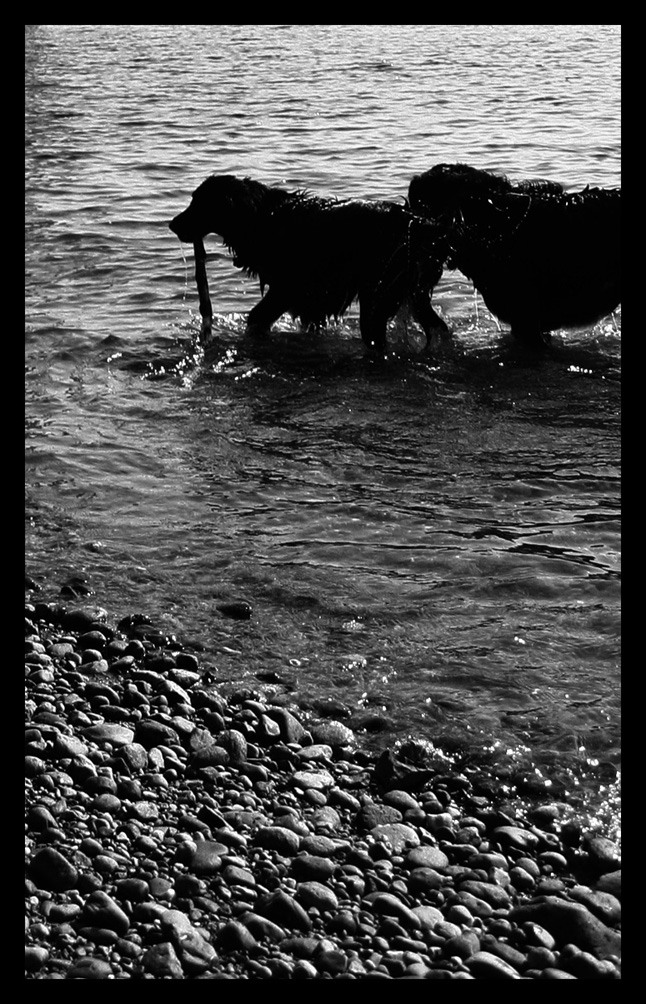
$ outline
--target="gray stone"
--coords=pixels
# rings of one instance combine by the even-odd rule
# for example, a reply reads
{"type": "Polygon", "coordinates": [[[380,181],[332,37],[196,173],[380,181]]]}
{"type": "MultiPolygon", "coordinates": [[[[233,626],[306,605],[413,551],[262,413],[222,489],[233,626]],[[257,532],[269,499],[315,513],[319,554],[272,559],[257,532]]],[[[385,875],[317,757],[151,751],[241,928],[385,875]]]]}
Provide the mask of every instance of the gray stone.
{"type": "Polygon", "coordinates": [[[116,932],[120,936],[125,935],[128,931],[130,923],[128,916],[108,894],[102,890],[95,890],[88,897],[84,905],[81,917],[81,924],[86,927],[103,928],[116,932]]]}
{"type": "Polygon", "coordinates": [[[621,955],[621,935],[597,919],[584,905],[567,901],[553,896],[549,896],[514,908],[510,911],[510,919],[520,925],[528,921],[537,923],[547,929],[553,936],[559,947],[569,944],[573,944],[585,951],[602,956],[621,955]]]}
{"type": "Polygon", "coordinates": [[[285,938],[285,929],[268,917],[252,912],[248,912],[241,915],[238,919],[254,936],[260,940],[266,939],[275,942],[282,942],[285,938]]]}
{"type": "Polygon", "coordinates": [[[511,847],[519,850],[532,851],[538,846],[539,839],[535,834],[528,830],[515,826],[499,826],[494,829],[493,836],[503,847],[511,847]]]}
{"type": "Polygon", "coordinates": [[[149,750],[160,745],[168,745],[179,744],[179,735],[175,729],[161,722],[146,719],[139,722],[136,727],[134,737],[136,741],[149,750]]]}
{"type": "Polygon", "coordinates": [[[457,956],[463,959],[469,958],[480,950],[480,940],[478,935],[475,931],[467,930],[446,940],[442,950],[445,957],[457,956]]]}
{"type": "Polygon", "coordinates": [[[596,885],[596,889],[601,892],[605,892],[609,893],[621,901],[621,869],[617,869],[616,871],[606,872],[598,881],[596,885]]]}
{"type": "Polygon", "coordinates": [[[143,957],[142,963],[144,971],[159,979],[166,977],[174,979],[184,979],[184,974],[174,946],[169,942],[163,942],[151,946],[147,949],[143,957]]]}
{"type": "Polygon", "coordinates": [[[355,744],[355,736],[351,729],[339,721],[331,720],[324,720],[311,727],[311,731],[312,737],[315,743],[328,745],[334,748],[349,746],[355,744]]]}
{"type": "Polygon", "coordinates": [[[599,919],[604,923],[610,926],[618,925],[621,921],[621,901],[610,893],[592,889],[582,885],[576,885],[569,890],[569,894],[572,899],[583,904],[599,919]]]}
{"type": "Polygon", "coordinates": [[[598,872],[604,873],[614,871],[621,868],[621,853],[619,847],[610,839],[599,836],[587,836],[584,840],[583,845],[590,857],[591,862],[598,872]]]}
{"type": "Polygon", "coordinates": [[[372,837],[379,842],[384,842],[388,844],[394,854],[400,854],[409,847],[415,847],[419,845],[420,839],[416,830],[410,826],[403,823],[387,823],[375,826],[370,832],[372,837]]]}
{"type": "Polygon", "coordinates": [[[299,901],[305,908],[314,907],[321,912],[330,911],[336,911],[338,908],[338,900],[336,894],[327,886],[317,881],[304,881],[299,884],[296,892],[296,896],[299,901]]]}
{"type": "Polygon", "coordinates": [[[402,822],[403,817],[401,812],[396,808],[392,806],[380,805],[376,803],[368,803],[361,808],[356,817],[356,824],[361,828],[368,830],[372,830],[375,826],[402,822]]]}
{"type": "Polygon", "coordinates": [[[222,856],[230,853],[228,847],[218,841],[204,840],[200,840],[197,844],[195,850],[191,856],[188,863],[189,869],[197,875],[204,875],[213,874],[219,871],[222,867],[222,856]]]}
{"type": "Polygon", "coordinates": [[[109,963],[102,959],[88,957],[84,957],[75,962],[67,972],[65,979],[109,979],[114,973],[113,967],[109,963]]]}
{"type": "Polygon", "coordinates": [[[506,890],[500,886],[495,884],[476,880],[468,880],[461,883],[458,888],[460,893],[466,892],[490,904],[494,909],[508,907],[510,903],[510,897],[506,890]]]}
{"type": "MultiPolygon", "coordinates": [[[[421,905],[412,908],[412,912],[417,916],[420,926],[426,930],[432,930],[439,924],[444,922],[444,917],[442,913],[438,908],[428,905],[421,905]]],[[[460,934],[460,929],[458,928],[453,934],[460,934]]]]}
{"type": "Polygon", "coordinates": [[[258,900],[256,904],[256,910],[276,923],[291,928],[307,931],[311,929],[312,923],[304,908],[292,897],[280,889],[258,900]]]}
{"type": "Polygon", "coordinates": [[[109,742],[116,747],[131,743],[134,741],[134,731],[128,727],[113,723],[106,722],[99,724],[93,725],[83,729],[82,734],[88,741],[98,744],[105,742],[109,742]]]}
{"type": "Polygon", "coordinates": [[[256,832],[253,839],[255,844],[262,847],[276,851],[284,856],[294,856],[298,852],[301,838],[291,830],[281,826],[261,826],[256,832]]]}
{"type": "Polygon", "coordinates": [[[422,926],[422,921],[416,911],[413,911],[396,896],[390,893],[384,892],[376,892],[368,895],[365,900],[369,902],[373,911],[378,914],[395,917],[406,927],[419,928],[422,926]]]}
{"type": "Polygon", "coordinates": [[[292,775],[291,780],[292,785],[303,790],[311,788],[320,791],[324,791],[330,788],[334,785],[334,778],[332,774],[325,770],[319,770],[315,771],[297,771],[292,775]]]}
{"type": "Polygon", "coordinates": [[[75,866],[55,848],[45,847],[36,852],[29,865],[29,875],[38,888],[59,892],[76,887],[78,880],[78,872],[75,866]]]}
{"type": "Polygon", "coordinates": [[[312,880],[317,881],[324,881],[332,876],[336,870],[337,866],[330,858],[305,853],[301,853],[293,859],[291,871],[295,878],[302,881],[312,880]]]}
{"type": "Polygon", "coordinates": [[[474,978],[491,979],[520,979],[522,978],[516,969],[497,956],[489,952],[483,951],[479,951],[466,960],[466,964],[474,978]]]}
{"type": "Polygon", "coordinates": [[[193,926],[188,916],[177,910],[169,910],[161,915],[160,922],[163,934],[169,935],[183,970],[187,975],[193,975],[206,971],[216,956],[215,950],[201,930],[193,926]]]}
{"type": "Polygon", "coordinates": [[[216,945],[218,949],[225,951],[239,951],[250,952],[256,949],[258,944],[256,938],[244,924],[237,920],[228,920],[219,931],[216,938],[216,945]]]}
{"type": "Polygon", "coordinates": [[[87,744],[77,737],[58,734],[54,740],[53,749],[53,756],[58,759],[68,758],[72,758],[80,756],[87,756],[89,750],[87,744]]]}
{"type": "Polygon", "coordinates": [[[436,870],[441,870],[445,868],[449,865],[449,860],[446,854],[439,847],[427,845],[414,848],[406,855],[406,864],[408,868],[428,868],[436,870]]]}
{"type": "Polygon", "coordinates": [[[278,724],[280,737],[284,743],[293,743],[302,744],[302,740],[309,735],[307,731],[297,718],[286,709],[278,707],[268,706],[265,711],[265,716],[274,721],[278,724]]]}

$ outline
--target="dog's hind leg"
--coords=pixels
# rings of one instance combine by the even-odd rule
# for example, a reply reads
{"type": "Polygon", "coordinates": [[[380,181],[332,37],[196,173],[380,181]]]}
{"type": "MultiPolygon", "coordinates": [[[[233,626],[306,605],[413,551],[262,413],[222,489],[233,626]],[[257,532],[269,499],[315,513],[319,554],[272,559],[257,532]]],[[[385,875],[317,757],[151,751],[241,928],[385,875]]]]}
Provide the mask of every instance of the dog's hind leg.
{"type": "Polygon", "coordinates": [[[256,335],[263,335],[268,334],[272,326],[287,310],[284,298],[279,293],[274,291],[270,288],[257,305],[249,312],[247,320],[247,332],[256,335]]]}
{"type": "Polygon", "coordinates": [[[385,353],[387,349],[386,327],[388,318],[379,314],[374,307],[374,303],[360,299],[360,315],[359,320],[362,339],[367,348],[370,352],[385,353]]]}

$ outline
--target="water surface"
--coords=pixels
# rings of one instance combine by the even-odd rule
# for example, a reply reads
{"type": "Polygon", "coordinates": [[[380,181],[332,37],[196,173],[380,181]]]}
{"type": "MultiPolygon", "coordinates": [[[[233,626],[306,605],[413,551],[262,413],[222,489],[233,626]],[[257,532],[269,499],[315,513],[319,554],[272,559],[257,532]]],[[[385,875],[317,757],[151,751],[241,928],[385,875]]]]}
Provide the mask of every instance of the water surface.
{"type": "Polygon", "coordinates": [[[463,161],[518,177],[550,177],[570,187],[619,185],[619,26],[607,25],[131,25],[27,25],[26,46],[26,546],[28,571],[55,597],[67,575],[86,575],[99,601],[118,617],[136,610],[203,648],[203,657],[223,684],[290,696],[303,707],[349,715],[374,746],[412,734],[521,773],[616,827],[614,778],[619,765],[620,312],[591,329],[557,333],[549,359],[520,356],[460,273],[445,273],[434,300],[454,331],[454,344],[435,360],[423,359],[415,326],[401,319],[391,326],[392,358],[380,363],[364,359],[355,310],[325,334],[302,333],[286,318],[266,342],[244,338],[244,315],[258,299],[257,286],[234,269],[215,236],[207,240],[217,346],[197,351],[198,316],[191,261],[166,226],[206,174],[230,172],[327,195],[400,199],[412,174],[443,161],[463,161]],[[250,622],[229,621],[216,607],[233,596],[253,604],[250,622]]]}

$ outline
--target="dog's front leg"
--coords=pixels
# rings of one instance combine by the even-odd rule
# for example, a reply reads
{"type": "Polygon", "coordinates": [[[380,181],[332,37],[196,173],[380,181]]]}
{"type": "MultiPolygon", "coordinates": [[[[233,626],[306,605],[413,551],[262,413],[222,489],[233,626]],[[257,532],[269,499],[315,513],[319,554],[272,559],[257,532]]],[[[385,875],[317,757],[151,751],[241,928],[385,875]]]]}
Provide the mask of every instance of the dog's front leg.
{"type": "Polygon", "coordinates": [[[410,294],[410,305],[413,316],[422,328],[426,337],[426,350],[430,352],[437,347],[440,340],[451,338],[451,332],[447,325],[434,309],[431,304],[431,299],[434,288],[441,276],[442,272],[441,268],[432,275],[417,279],[410,294]]]}
{"type": "Polygon", "coordinates": [[[202,325],[201,334],[208,337],[211,333],[212,327],[212,306],[209,293],[208,284],[205,265],[206,261],[206,253],[202,237],[194,240],[195,276],[198,291],[200,312],[202,317],[202,325]]]}
{"type": "Polygon", "coordinates": [[[259,303],[250,311],[247,320],[247,332],[254,335],[263,335],[268,334],[273,324],[286,312],[287,308],[283,297],[277,292],[269,288],[259,303]]]}

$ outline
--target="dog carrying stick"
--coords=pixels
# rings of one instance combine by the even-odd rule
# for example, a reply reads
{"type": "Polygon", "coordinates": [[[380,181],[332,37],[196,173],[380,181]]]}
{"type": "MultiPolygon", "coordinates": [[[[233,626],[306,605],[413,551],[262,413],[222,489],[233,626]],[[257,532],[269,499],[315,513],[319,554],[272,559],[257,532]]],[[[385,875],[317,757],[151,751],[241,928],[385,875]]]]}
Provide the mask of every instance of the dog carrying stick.
{"type": "Polygon", "coordinates": [[[195,273],[195,277],[198,291],[200,312],[202,317],[202,334],[208,335],[211,333],[212,319],[212,306],[209,293],[205,264],[206,260],[206,253],[203,240],[200,238],[194,241],[195,273]]]}

